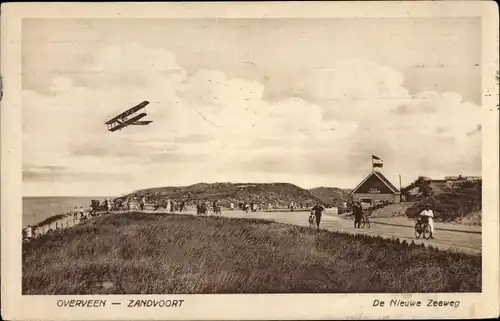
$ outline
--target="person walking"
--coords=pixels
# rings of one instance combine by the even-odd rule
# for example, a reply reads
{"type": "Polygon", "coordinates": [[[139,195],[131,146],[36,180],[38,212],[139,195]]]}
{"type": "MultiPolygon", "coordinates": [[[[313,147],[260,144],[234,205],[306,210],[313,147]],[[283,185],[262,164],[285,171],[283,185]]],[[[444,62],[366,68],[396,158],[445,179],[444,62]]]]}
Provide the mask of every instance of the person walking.
{"type": "Polygon", "coordinates": [[[322,213],[324,211],[324,207],[322,206],[318,203],[316,203],[316,204],[312,209],[312,210],[314,213],[316,220],[316,226],[318,230],[320,225],[322,213]]]}
{"type": "Polygon", "coordinates": [[[353,212],[355,220],[354,223],[354,227],[357,229],[361,227],[361,219],[363,214],[362,209],[360,202],[355,202],[353,206],[353,212]]]}
{"type": "Polygon", "coordinates": [[[145,197],[144,195],[141,199],[140,204],[140,210],[143,211],[144,211],[145,203],[145,197]]]}
{"type": "Polygon", "coordinates": [[[33,236],[33,231],[31,225],[27,225],[29,226],[26,229],[26,237],[29,241],[33,236]]]}
{"type": "Polygon", "coordinates": [[[166,206],[166,211],[167,213],[171,213],[172,209],[171,208],[171,202],[172,201],[168,200],[166,206]]]}

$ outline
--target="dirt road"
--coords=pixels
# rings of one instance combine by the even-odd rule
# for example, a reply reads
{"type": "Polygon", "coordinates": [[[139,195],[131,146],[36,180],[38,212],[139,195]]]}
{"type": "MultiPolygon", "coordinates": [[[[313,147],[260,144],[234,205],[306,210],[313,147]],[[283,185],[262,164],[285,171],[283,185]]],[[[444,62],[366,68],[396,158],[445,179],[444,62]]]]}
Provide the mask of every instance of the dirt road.
{"type": "MultiPolygon", "coordinates": [[[[435,224],[435,239],[428,240],[415,238],[412,222],[408,221],[381,219],[372,219],[371,229],[355,229],[353,220],[348,220],[335,216],[323,215],[320,228],[334,231],[352,233],[360,233],[370,235],[378,235],[387,238],[398,238],[409,242],[413,241],[418,244],[422,243],[442,249],[446,249],[454,251],[459,251],[475,255],[481,255],[482,238],[480,232],[480,228],[471,228],[458,226],[450,224],[435,224]]],[[[223,211],[222,215],[227,217],[250,218],[272,220],[278,222],[302,226],[308,226],[308,212],[255,212],[245,213],[241,211],[223,211]]],[[[191,211],[185,214],[193,214],[191,211]]]]}

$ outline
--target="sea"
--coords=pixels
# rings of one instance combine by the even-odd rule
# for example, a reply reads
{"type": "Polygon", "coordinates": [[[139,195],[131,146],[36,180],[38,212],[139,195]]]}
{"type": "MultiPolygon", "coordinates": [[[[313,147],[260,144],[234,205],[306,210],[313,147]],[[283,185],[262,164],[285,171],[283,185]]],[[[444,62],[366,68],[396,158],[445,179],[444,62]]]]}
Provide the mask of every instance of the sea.
{"type": "Polygon", "coordinates": [[[64,213],[72,212],[75,207],[80,208],[89,209],[92,198],[102,202],[106,199],[111,199],[115,197],[104,197],[100,196],[98,197],[23,197],[23,218],[22,222],[23,228],[29,225],[34,225],[43,220],[51,216],[64,213]]]}

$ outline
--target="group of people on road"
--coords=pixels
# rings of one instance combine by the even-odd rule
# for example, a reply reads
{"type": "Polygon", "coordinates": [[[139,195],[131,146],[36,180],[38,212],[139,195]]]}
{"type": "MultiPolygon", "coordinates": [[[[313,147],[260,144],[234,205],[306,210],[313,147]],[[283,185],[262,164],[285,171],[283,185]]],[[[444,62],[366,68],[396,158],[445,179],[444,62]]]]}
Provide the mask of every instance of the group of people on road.
{"type": "MultiPolygon", "coordinates": [[[[352,214],[354,217],[354,229],[361,229],[361,223],[364,217],[365,213],[362,206],[361,202],[357,201],[352,204],[352,214]]],[[[429,235],[432,240],[434,237],[434,222],[433,224],[434,213],[430,206],[426,206],[423,211],[419,212],[419,218],[429,224],[431,234],[429,235]]],[[[315,216],[316,228],[319,229],[321,221],[322,212],[326,209],[318,203],[310,209],[310,214],[315,216]]]]}
{"type": "Polygon", "coordinates": [[[90,215],[93,216],[98,212],[101,211],[105,211],[110,212],[114,210],[118,210],[117,206],[118,204],[113,200],[104,199],[104,201],[102,202],[98,200],[93,199],[92,201],[91,199],[90,210],[90,215]]]}
{"type": "MultiPolygon", "coordinates": [[[[205,202],[197,202],[196,205],[196,211],[197,215],[205,215],[209,214],[209,207],[207,203],[205,202]]],[[[213,200],[211,205],[211,209],[212,213],[216,215],[220,215],[222,214],[221,207],[219,204],[218,200],[213,200]]],[[[232,210],[234,210],[234,206],[231,202],[232,210]]]]}
{"type": "MultiPolygon", "coordinates": [[[[83,221],[87,219],[89,215],[95,215],[92,211],[92,207],[88,212],[81,205],[79,208],[75,206],[72,211],[63,213],[50,217],[50,223],[45,220],[34,226],[29,225],[22,230],[22,235],[24,242],[38,237],[40,235],[45,233],[43,232],[50,233],[55,230],[50,226],[55,226],[56,231],[57,230],[62,228],[65,221],[69,227],[69,221],[63,219],[66,217],[73,217],[73,222],[77,221],[83,221]]],[[[72,223],[71,226],[72,226],[76,223],[72,223]]]]}
{"type": "MultiPolygon", "coordinates": [[[[427,223],[430,228],[430,238],[434,238],[434,221],[433,223],[434,213],[430,206],[426,206],[419,214],[419,218],[427,223]]],[[[352,214],[354,217],[354,229],[360,229],[362,220],[365,214],[361,202],[355,201],[352,205],[352,214]]],[[[326,209],[320,203],[316,203],[310,210],[310,216],[314,215],[316,228],[319,229],[323,212],[326,209]]],[[[169,200],[167,201],[166,210],[169,212],[173,212],[176,210],[183,211],[185,207],[185,201],[177,202],[169,200]]],[[[73,212],[74,221],[76,219],[85,220],[87,217],[86,213],[82,206],[78,209],[75,205],[73,212]]],[[[23,231],[23,239],[33,239],[36,233],[36,229],[29,224],[23,231]]],[[[261,209],[254,202],[246,203],[239,203],[239,208],[246,212],[249,210],[256,211],[261,209]]],[[[196,204],[197,214],[208,214],[208,206],[204,202],[196,204]]],[[[217,201],[218,200],[212,200],[212,210],[214,214],[221,214],[221,208],[217,201]]],[[[94,216],[100,204],[98,204],[92,200],[91,208],[88,214],[94,216]]],[[[112,205],[111,201],[105,200],[102,204],[105,209],[112,210],[112,205]]],[[[146,203],[146,198],[142,197],[139,202],[140,209],[143,211],[146,203]]],[[[234,209],[234,203],[231,202],[229,207],[232,212],[234,209]]],[[[293,201],[288,208],[293,212],[294,206],[293,201]]],[[[131,206],[129,199],[127,206],[129,210],[131,206]]],[[[155,203],[155,212],[158,207],[158,203],[155,203]]]]}
{"type": "Polygon", "coordinates": [[[73,218],[76,220],[80,218],[81,219],[85,217],[85,212],[82,206],[81,205],[79,209],[75,206],[73,210],[73,218]]]}
{"type": "Polygon", "coordinates": [[[249,202],[240,202],[239,205],[240,210],[241,210],[247,213],[250,211],[252,212],[256,212],[261,210],[261,206],[255,202],[253,201],[249,202]]]}
{"type": "MultiPolygon", "coordinates": [[[[300,208],[301,210],[305,208],[307,208],[307,204],[302,203],[298,204],[294,203],[296,202],[291,201],[288,206],[288,209],[292,212],[294,212],[295,209],[299,209],[300,208]]],[[[271,204],[269,204],[269,207],[271,207],[271,204]]]]}
{"type": "MultiPolygon", "coordinates": [[[[179,201],[171,200],[170,199],[163,203],[156,201],[153,204],[153,211],[157,211],[160,207],[163,207],[167,213],[176,212],[183,212],[186,208],[186,201],[182,200],[183,201],[179,201]]],[[[146,203],[141,201],[141,210],[143,210],[146,203]]]]}

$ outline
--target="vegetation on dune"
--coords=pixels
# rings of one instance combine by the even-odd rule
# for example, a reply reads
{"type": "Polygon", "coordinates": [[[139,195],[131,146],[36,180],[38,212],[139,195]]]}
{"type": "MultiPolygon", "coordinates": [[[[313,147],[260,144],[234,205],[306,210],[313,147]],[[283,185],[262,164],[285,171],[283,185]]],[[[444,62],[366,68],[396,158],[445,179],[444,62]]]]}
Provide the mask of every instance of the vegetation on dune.
{"type": "Polygon", "coordinates": [[[449,252],[382,238],[329,232],[259,220],[132,213],[126,214],[105,215],[75,227],[45,235],[34,241],[23,245],[23,269],[22,294],[152,294],[175,293],[279,293],[432,292],[481,292],[481,257],[449,252]]]}
{"type": "Polygon", "coordinates": [[[240,202],[253,202],[265,206],[269,204],[282,208],[287,207],[292,201],[298,205],[302,204],[306,206],[311,206],[320,200],[312,195],[309,191],[292,184],[286,183],[213,183],[211,184],[203,183],[186,186],[150,188],[136,191],[132,193],[119,198],[118,201],[124,201],[132,197],[138,197],[147,196],[150,201],[155,201],[161,203],[169,200],[186,201],[188,205],[193,205],[198,201],[209,201],[218,200],[219,204],[224,207],[229,207],[230,203],[237,205],[240,202]]]}
{"type": "Polygon", "coordinates": [[[346,190],[334,187],[319,187],[315,188],[309,189],[312,195],[320,199],[323,204],[327,205],[338,206],[336,207],[342,206],[344,202],[347,202],[349,198],[349,194],[350,190],[346,190]]]}
{"type": "Polygon", "coordinates": [[[400,190],[405,197],[406,201],[417,201],[440,192],[443,188],[446,191],[451,191],[451,188],[447,188],[445,183],[437,183],[428,178],[420,176],[413,182],[400,190]]]}
{"type": "Polygon", "coordinates": [[[456,223],[466,225],[477,226],[481,226],[482,224],[482,215],[481,211],[477,211],[479,212],[474,212],[460,218],[456,221],[456,223]]]}
{"type": "Polygon", "coordinates": [[[425,207],[430,206],[435,213],[435,220],[441,222],[469,222],[476,225],[480,222],[482,203],[482,181],[466,181],[459,184],[450,191],[431,195],[420,200],[407,209],[406,215],[412,218],[416,217],[425,207]],[[474,217],[473,219],[468,219],[469,216],[474,217]]]}

